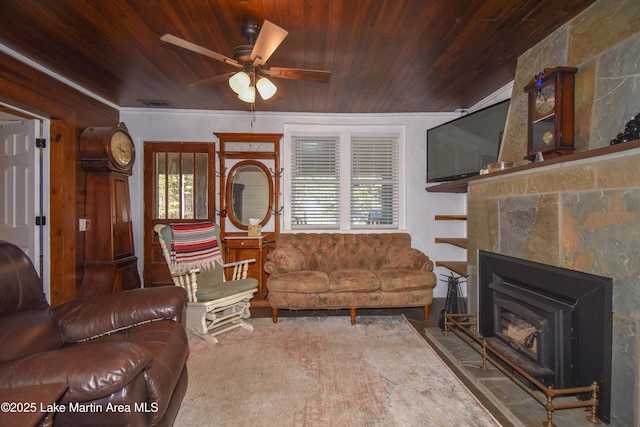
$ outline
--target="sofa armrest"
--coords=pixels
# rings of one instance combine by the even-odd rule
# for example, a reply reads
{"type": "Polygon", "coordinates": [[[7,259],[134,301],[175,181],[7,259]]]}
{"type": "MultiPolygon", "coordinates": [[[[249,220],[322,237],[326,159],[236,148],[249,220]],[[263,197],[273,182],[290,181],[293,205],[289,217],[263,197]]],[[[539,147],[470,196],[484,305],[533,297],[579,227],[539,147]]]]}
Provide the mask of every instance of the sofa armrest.
{"type": "Polygon", "coordinates": [[[0,363],[0,387],[7,388],[52,383],[67,383],[68,389],[61,403],[90,401],[107,396],[123,388],[150,365],[152,358],[151,352],[134,342],[95,342],[69,345],[60,349],[35,354],[29,357],[0,363]]]}
{"type": "Polygon", "coordinates": [[[268,274],[273,275],[290,272],[306,270],[306,263],[302,251],[296,248],[290,247],[277,247],[268,254],[268,260],[263,267],[263,268],[268,274]]]}
{"type": "Polygon", "coordinates": [[[276,263],[272,261],[266,261],[263,266],[263,270],[270,276],[274,276],[278,274],[279,274],[278,268],[276,263]]]}
{"type": "Polygon", "coordinates": [[[185,289],[177,286],[166,286],[154,288],[146,288],[96,295],[67,302],[52,308],[65,342],[75,342],[84,341],[134,326],[146,322],[165,319],[172,319],[182,323],[183,312],[186,306],[187,297],[185,289]]]}
{"type": "Polygon", "coordinates": [[[434,265],[430,258],[421,251],[417,249],[408,247],[391,247],[387,253],[382,268],[386,269],[391,268],[396,268],[411,269],[427,271],[433,271],[434,265]]]}
{"type": "Polygon", "coordinates": [[[434,263],[433,262],[427,255],[423,254],[422,253],[423,262],[422,260],[422,265],[421,269],[425,271],[433,271],[434,267],[434,263]]]}

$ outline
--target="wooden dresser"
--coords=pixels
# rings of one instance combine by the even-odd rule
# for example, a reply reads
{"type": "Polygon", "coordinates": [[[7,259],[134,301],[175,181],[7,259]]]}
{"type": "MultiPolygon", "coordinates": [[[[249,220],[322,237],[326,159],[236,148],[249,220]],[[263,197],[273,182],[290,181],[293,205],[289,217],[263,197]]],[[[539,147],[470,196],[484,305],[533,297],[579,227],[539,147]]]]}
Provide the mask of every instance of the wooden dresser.
{"type": "Polygon", "coordinates": [[[225,236],[223,240],[225,255],[225,262],[232,262],[249,259],[255,259],[256,262],[250,264],[247,276],[258,280],[258,291],[251,303],[252,306],[268,306],[267,297],[267,290],[266,286],[267,276],[263,269],[264,264],[267,259],[268,250],[272,247],[274,240],[271,234],[267,233],[259,237],[238,236],[230,235],[225,236]]]}

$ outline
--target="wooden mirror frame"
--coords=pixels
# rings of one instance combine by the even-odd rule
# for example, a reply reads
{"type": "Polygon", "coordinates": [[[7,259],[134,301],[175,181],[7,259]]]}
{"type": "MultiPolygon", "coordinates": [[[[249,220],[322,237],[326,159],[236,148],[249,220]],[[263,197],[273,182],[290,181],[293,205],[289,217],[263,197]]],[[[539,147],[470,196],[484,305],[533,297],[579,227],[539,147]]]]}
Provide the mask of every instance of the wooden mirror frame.
{"type": "Polygon", "coordinates": [[[236,174],[244,167],[253,165],[261,169],[265,174],[268,185],[268,204],[266,212],[259,225],[263,226],[270,220],[273,209],[274,192],[273,191],[273,178],[267,167],[261,162],[254,160],[245,160],[240,162],[239,162],[233,166],[227,176],[227,181],[225,189],[226,199],[226,211],[227,217],[236,228],[244,230],[248,230],[248,224],[244,224],[236,216],[236,214],[233,208],[233,194],[232,187],[236,174]]]}
{"type": "Polygon", "coordinates": [[[248,226],[241,224],[229,215],[230,203],[228,196],[226,162],[233,159],[241,161],[239,163],[250,160],[259,164],[270,173],[266,174],[270,178],[272,191],[269,213],[262,223],[262,235],[268,234],[275,238],[279,235],[281,210],[280,205],[280,177],[282,173],[280,166],[280,144],[283,134],[259,133],[213,133],[219,140],[219,148],[218,152],[219,160],[219,168],[217,174],[219,178],[220,210],[218,212],[221,238],[227,236],[238,236],[247,235],[243,230],[248,230],[248,226]],[[232,225],[243,232],[236,231],[226,232],[226,225],[232,225]],[[273,225],[273,229],[265,230],[264,225],[268,225],[269,220],[273,225]],[[273,163],[273,170],[267,166],[266,162],[273,163]]]}

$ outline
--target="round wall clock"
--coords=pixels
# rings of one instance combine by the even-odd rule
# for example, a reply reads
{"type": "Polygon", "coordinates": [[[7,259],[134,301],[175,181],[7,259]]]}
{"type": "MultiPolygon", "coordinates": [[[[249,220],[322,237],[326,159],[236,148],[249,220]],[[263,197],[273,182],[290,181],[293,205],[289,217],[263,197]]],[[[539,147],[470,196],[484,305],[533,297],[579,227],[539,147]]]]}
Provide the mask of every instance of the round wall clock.
{"type": "Polygon", "coordinates": [[[574,77],[578,68],[568,67],[560,67],[546,70],[532,78],[525,88],[529,95],[528,106],[528,135],[527,154],[526,158],[533,160],[539,152],[546,158],[555,157],[573,152],[574,148],[574,77]]]}

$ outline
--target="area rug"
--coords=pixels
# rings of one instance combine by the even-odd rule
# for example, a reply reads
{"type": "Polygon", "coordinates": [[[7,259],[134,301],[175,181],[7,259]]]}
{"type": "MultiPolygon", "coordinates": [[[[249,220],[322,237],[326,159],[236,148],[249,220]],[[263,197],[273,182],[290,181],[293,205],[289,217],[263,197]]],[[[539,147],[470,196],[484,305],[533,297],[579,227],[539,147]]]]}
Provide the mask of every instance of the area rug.
{"type": "Polygon", "coordinates": [[[250,319],[255,331],[237,329],[219,336],[219,344],[213,344],[196,337],[190,337],[190,353],[188,361],[189,385],[174,426],[331,426],[335,427],[374,426],[496,426],[500,425],[441,360],[403,316],[361,316],[353,327],[347,317],[327,317],[281,317],[276,325],[268,318],[250,319]]]}

